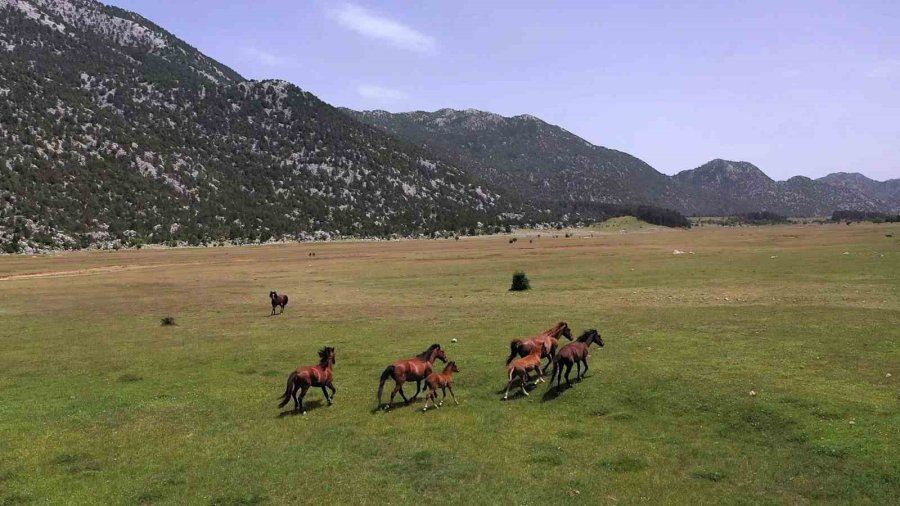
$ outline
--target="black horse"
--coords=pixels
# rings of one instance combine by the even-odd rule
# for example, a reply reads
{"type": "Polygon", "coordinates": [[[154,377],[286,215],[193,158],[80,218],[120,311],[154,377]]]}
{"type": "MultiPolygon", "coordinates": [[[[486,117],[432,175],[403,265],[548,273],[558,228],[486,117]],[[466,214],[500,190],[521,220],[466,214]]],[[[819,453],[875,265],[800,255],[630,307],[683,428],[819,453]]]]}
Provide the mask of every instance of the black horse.
{"type": "Polygon", "coordinates": [[[278,314],[282,314],[286,305],[288,304],[288,295],[278,295],[276,291],[271,291],[270,296],[272,307],[272,311],[271,315],[276,315],[276,307],[280,306],[282,308],[278,314]]]}

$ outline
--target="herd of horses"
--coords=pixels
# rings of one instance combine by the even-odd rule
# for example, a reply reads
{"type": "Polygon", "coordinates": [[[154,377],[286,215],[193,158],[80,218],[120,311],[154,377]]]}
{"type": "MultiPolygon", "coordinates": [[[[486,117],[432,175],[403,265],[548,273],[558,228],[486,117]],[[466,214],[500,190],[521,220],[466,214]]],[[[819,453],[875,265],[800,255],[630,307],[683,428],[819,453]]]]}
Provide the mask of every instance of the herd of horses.
{"type": "MultiPolygon", "coordinates": [[[[551,328],[533,337],[513,340],[510,344],[510,354],[506,361],[508,381],[503,399],[508,399],[510,388],[518,381],[525,396],[529,396],[527,386],[544,382],[544,375],[549,367],[553,366],[550,384],[555,380],[559,386],[564,376],[567,386],[571,386],[570,375],[572,368],[576,366],[576,380],[581,380],[587,373],[589,348],[592,343],[601,347],[605,345],[597,330],[591,328],[574,340],[567,322],[559,322],[551,328]],[[562,337],[572,341],[558,350],[559,342],[562,337]],[[548,362],[542,366],[544,358],[548,362]]],[[[391,409],[398,392],[407,406],[421,394],[423,381],[427,390],[423,411],[427,411],[429,400],[433,407],[441,407],[448,391],[454,402],[458,404],[453,389],[453,373],[460,372],[456,362],[448,360],[447,354],[440,344],[433,344],[424,351],[410,358],[399,360],[386,367],[381,374],[376,395],[378,409],[391,409]],[[394,384],[388,403],[382,403],[384,386],[388,379],[393,380],[394,384]],[[416,392],[409,399],[402,388],[406,382],[415,382],[416,392]],[[437,359],[446,364],[441,373],[432,370],[437,359]],[[436,400],[438,389],[442,392],[441,401],[436,400]]],[[[333,369],[335,362],[335,348],[326,346],[319,351],[319,364],[310,366],[301,366],[290,374],[278,408],[284,407],[293,399],[295,412],[305,413],[304,398],[311,387],[320,387],[328,404],[332,405],[336,390],[333,384],[333,369]]],[[[273,315],[276,304],[273,295],[273,315]]],[[[283,296],[285,305],[288,297],[283,296]]]]}

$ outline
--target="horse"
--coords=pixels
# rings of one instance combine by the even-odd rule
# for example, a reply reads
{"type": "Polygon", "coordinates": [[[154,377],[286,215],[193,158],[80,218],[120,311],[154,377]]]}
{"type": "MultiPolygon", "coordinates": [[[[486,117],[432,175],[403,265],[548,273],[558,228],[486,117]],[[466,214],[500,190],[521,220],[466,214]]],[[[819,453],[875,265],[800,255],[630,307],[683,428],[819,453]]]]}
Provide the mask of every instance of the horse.
{"type": "Polygon", "coordinates": [[[279,306],[282,308],[278,314],[282,314],[286,305],[288,304],[288,295],[278,295],[276,291],[271,291],[270,294],[271,303],[272,307],[272,311],[271,315],[276,315],[275,308],[279,306]]]}
{"type": "Polygon", "coordinates": [[[534,347],[545,341],[550,343],[547,353],[542,356],[542,358],[546,357],[548,361],[541,372],[545,372],[552,362],[552,358],[555,354],[560,336],[566,337],[570,342],[572,338],[571,330],[566,322],[560,321],[553,327],[536,336],[529,338],[516,339],[510,342],[510,354],[505,363],[509,365],[517,356],[522,357],[529,355],[534,347]]]}
{"type": "Polygon", "coordinates": [[[573,364],[577,366],[576,380],[581,380],[586,375],[588,368],[587,358],[589,353],[589,346],[595,343],[602,348],[604,344],[601,336],[595,328],[585,331],[575,342],[565,345],[553,359],[554,367],[551,377],[551,385],[555,376],[557,385],[560,384],[564,366],[566,368],[565,375],[567,386],[571,387],[569,376],[573,364]],[[581,364],[584,364],[584,371],[581,370],[581,364]]]}
{"type": "Polygon", "coordinates": [[[509,379],[503,399],[508,399],[509,390],[516,377],[521,378],[523,393],[528,396],[526,385],[530,379],[529,372],[537,370],[538,376],[536,383],[543,382],[543,372],[541,368],[541,359],[543,355],[549,351],[550,344],[549,341],[544,341],[538,346],[533,348],[526,357],[517,359],[507,366],[508,378],[509,379]]]}
{"type": "Polygon", "coordinates": [[[429,398],[435,407],[441,407],[446,396],[447,390],[449,390],[452,397],[457,406],[459,404],[452,389],[453,373],[460,372],[455,361],[450,361],[445,367],[442,373],[432,373],[425,380],[426,386],[429,390],[426,396],[423,411],[427,411],[429,398]],[[438,387],[442,390],[443,396],[441,402],[437,403],[436,399],[438,387]]]}
{"type": "Polygon", "coordinates": [[[436,359],[447,362],[446,354],[439,344],[432,344],[428,349],[416,356],[408,359],[398,361],[386,368],[381,375],[377,395],[378,407],[382,407],[382,394],[384,384],[389,377],[395,381],[395,386],[391,393],[390,400],[385,409],[391,409],[396,394],[399,392],[407,405],[412,401],[404,395],[402,385],[407,381],[415,381],[417,388],[412,400],[416,399],[421,389],[421,381],[426,378],[432,373],[432,366],[436,359]]]}
{"type": "Polygon", "coordinates": [[[333,405],[334,397],[336,390],[332,382],[333,378],[332,370],[335,363],[335,347],[325,347],[319,350],[320,364],[313,366],[301,366],[289,375],[285,392],[280,399],[283,401],[277,406],[282,409],[293,397],[294,403],[294,410],[306,414],[303,405],[303,400],[311,386],[321,387],[322,391],[329,406],[333,405]],[[326,387],[332,391],[330,397],[326,387]]]}

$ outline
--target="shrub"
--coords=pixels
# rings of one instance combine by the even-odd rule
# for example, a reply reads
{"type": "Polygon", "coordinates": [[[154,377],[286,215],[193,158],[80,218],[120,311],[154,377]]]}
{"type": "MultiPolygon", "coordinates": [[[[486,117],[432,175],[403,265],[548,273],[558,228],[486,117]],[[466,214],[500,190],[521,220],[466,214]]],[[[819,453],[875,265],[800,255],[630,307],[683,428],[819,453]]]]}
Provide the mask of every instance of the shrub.
{"type": "Polygon", "coordinates": [[[526,275],[523,271],[516,271],[513,276],[510,291],[522,291],[530,289],[530,283],[526,275]]]}
{"type": "Polygon", "coordinates": [[[164,326],[172,326],[176,325],[175,318],[171,316],[166,316],[161,319],[161,325],[164,326]]]}

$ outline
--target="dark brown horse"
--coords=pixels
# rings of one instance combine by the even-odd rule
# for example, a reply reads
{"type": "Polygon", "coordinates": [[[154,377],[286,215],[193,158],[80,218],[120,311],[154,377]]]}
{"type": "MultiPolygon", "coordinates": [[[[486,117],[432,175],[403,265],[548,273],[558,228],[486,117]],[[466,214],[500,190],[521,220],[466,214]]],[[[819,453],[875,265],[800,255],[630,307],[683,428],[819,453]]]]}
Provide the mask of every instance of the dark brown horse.
{"type": "Polygon", "coordinates": [[[555,377],[558,386],[560,384],[564,366],[566,368],[565,377],[568,386],[571,386],[569,375],[574,364],[577,367],[576,380],[580,380],[586,375],[588,368],[587,358],[589,354],[589,346],[595,343],[600,347],[604,346],[603,339],[595,328],[586,331],[573,342],[565,345],[553,359],[554,367],[551,377],[551,384],[555,377]],[[581,364],[585,365],[583,371],[581,369],[581,364]]]}
{"type": "Polygon", "coordinates": [[[448,390],[457,406],[459,404],[452,389],[453,377],[453,373],[459,372],[457,365],[454,361],[450,361],[445,367],[442,373],[433,373],[428,376],[425,381],[427,392],[425,400],[425,405],[422,412],[427,411],[428,405],[430,399],[434,407],[441,407],[445,398],[448,390]],[[437,392],[439,387],[443,394],[441,402],[438,404],[436,400],[437,392]]]}
{"type": "Polygon", "coordinates": [[[381,375],[377,395],[378,407],[384,407],[389,410],[392,406],[395,397],[398,391],[407,405],[411,400],[407,398],[402,389],[402,385],[407,381],[416,381],[416,393],[411,399],[415,400],[421,389],[421,381],[431,375],[433,365],[436,359],[447,362],[446,354],[439,344],[432,344],[428,349],[416,356],[408,359],[398,361],[386,368],[381,375]],[[389,403],[385,406],[381,402],[384,383],[388,378],[392,378],[396,384],[391,394],[389,403]]]}
{"type": "Polygon", "coordinates": [[[288,304],[288,295],[278,295],[276,291],[271,291],[270,296],[272,307],[272,311],[271,315],[275,315],[276,307],[280,306],[281,309],[279,314],[282,314],[286,305],[288,304]]]}
{"type": "Polygon", "coordinates": [[[335,349],[331,347],[326,347],[319,350],[320,364],[313,366],[301,366],[289,375],[285,392],[282,396],[279,408],[283,407],[293,398],[295,411],[306,414],[303,405],[303,400],[311,386],[320,387],[330,407],[333,403],[334,396],[336,390],[332,383],[333,377],[332,370],[335,363],[335,349]],[[326,387],[332,391],[330,397],[326,387]]]}
{"type": "Polygon", "coordinates": [[[542,372],[545,372],[552,362],[552,358],[555,354],[560,336],[564,336],[571,341],[572,337],[570,329],[566,322],[560,321],[553,327],[536,336],[529,338],[516,339],[510,342],[510,354],[505,363],[509,365],[517,356],[524,357],[530,354],[533,348],[544,342],[548,342],[547,352],[541,356],[548,359],[547,363],[544,367],[542,372]]]}
{"type": "Polygon", "coordinates": [[[549,350],[550,342],[545,340],[538,346],[533,348],[532,350],[526,357],[517,359],[507,366],[508,376],[508,382],[503,399],[508,399],[509,390],[516,378],[520,379],[523,393],[527,396],[529,395],[526,388],[527,384],[530,380],[529,373],[536,370],[538,378],[535,383],[544,382],[541,366],[541,357],[549,350]]]}

